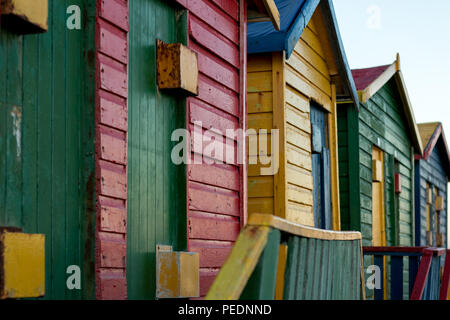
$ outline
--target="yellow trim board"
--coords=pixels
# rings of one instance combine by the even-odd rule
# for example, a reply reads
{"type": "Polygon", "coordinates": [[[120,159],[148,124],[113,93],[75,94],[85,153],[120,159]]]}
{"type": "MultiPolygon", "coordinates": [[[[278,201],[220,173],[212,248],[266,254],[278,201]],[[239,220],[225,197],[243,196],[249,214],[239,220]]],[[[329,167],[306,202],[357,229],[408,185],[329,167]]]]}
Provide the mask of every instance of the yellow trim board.
{"type": "Polygon", "coordinates": [[[221,269],[210,289],[205,299],[208,300],[238,300],[256,266],[267,242],[270,227],[252,226],[246,226],[239,236],[226,262],[221,269]]]}
{"type": "Polygon", "coordinates": [[[249,218],[248,224],[252,226],[262,226],[271,227],[279,230],[285,232],[295,235],[314,239],[327,240],[358,240],[362,239],[361,232],[347,232],[335,231],[323,230],[310,227],[290,222],[286,220],[280,218],[273,215],[261,214],[252,214],[249,218]]]}
{"type": "Polygon", "coordinates": [[[406,114],[408,123],[413,135],[414,144],[420,155],[423,155],[424,148],[418,127],[415,118],[412,106],[401,70],[400,63],[400,55],[397,54],[396,60],[375,80],[363,90],[358,91],[359,98],[361,102],[365,103],[391,79],[395,77],[396,83],[400,89],[400,95],[404,106],[404,110],[406,114]]]}

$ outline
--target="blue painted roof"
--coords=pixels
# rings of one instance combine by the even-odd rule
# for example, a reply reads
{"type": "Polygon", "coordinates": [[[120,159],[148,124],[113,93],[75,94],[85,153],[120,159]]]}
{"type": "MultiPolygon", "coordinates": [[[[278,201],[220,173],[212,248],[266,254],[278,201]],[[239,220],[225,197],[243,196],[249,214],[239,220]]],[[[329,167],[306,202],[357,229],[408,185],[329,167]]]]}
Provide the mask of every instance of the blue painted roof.
{"type": "MultiPolygon", "coordinates": [[[[248,52],[251,53],[272,52],[288,50],[288,43],[287,43],[289,36],[293,32],[294,28],[293,27],[298,20],[307,20],[305,26],[310,19],[320,1],[321,0],[274,0],[280,14],[280,18],[281,26],[280,31],[276,31],[271,21],[252,23],[248,24],[247,29],[247,34],[248,52]],[[308,11],[311,15],[307,15],[308,11]]],[[[303,30],[296,30],[302,32],[303,30]]]]}
{"type": "Polygon", "coordinates": [[[249,54],[254,53],[261,53],[285,51],[286,59],[290,59],[289,58],[316,9],[320,4],[328,30],[334,55],[339,68],[339,71],[345,92],[344,96],[350,97],[358,110],[359,106],[359,101],[356,88],[347,60],[339,31],[333,5],[331,0],[275,0],[280,16],[281,27],[279,31],[275,30],[272,22],[263,22],[249,23],[247,27],[247,50],[249,54]]]}

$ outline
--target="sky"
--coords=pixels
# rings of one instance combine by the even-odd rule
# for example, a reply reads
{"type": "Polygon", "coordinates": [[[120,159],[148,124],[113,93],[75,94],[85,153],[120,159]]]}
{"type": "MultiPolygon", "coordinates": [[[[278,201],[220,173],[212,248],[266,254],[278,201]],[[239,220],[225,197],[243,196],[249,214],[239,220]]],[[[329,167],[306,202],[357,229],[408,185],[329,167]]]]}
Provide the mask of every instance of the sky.
{"type": "Polygon", "coordinates": [[[417,123],[442,121],[447,141],[450,142],[450,1],[444,0],[333,0],[340,31],[349,64],[352,69],[370,67],[389,64],[395,61],[396,54],[400,53],[401,67],[417,123]]]}

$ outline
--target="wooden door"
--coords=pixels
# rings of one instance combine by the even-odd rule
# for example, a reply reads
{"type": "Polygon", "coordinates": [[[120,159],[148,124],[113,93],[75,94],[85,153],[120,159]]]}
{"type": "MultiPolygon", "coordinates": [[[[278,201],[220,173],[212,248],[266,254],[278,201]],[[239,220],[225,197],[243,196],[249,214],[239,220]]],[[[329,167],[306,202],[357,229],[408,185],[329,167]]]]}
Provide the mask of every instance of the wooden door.
{"type": "Polygon", "coordinates": [[[330,155],[329,147],[328,116],[327,112],[322,108],[312,103],[311,108],[310,115],[312,131],[312,155],[313,177],[313,209],[315,225],[316,228],[331,230],[332,228],[331,192],[331,178],[330,155]]]}
{"type": "MultiPolygon", "coordinates": [[[[384,152],[380,149],[374,146],[372,150],[372,172],[373,170],[372,179],[372,246],[387,246],[386,235],[386,230],[385,197],[385,183],[386,179],[385,170],[384,152]]],[[[385,256],[383,262],[383,287],[382,287],[384,299],[387,299],[387,292],[386,288],[387,278],[387,269],[386,271],[387,261],[385,256]]]]}
{"type": "Polygon", "coordinates": [[[385,215],[385,201],[384,197],[385,193],[385,188],[384,155],[383,151],[376,147],[373,147],[372,154],[373,165],[372,198],[372,246],[386,246],[386,238],[385,215]]]}

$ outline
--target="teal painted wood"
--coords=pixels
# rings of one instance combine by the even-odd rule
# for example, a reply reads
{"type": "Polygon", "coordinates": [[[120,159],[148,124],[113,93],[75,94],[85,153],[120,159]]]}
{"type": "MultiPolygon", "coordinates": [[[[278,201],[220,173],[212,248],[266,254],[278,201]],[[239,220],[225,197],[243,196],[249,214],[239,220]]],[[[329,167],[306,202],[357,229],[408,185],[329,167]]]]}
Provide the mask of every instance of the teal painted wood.
{"type": "Polygon", "coordinates": [[[94,163],[94,67],[93,63],[95,3],[86,0],[64,1],[49,0],[49,31],[43,34],[23,36],[11,33],[5,29],[0,29],[0,225],[20,227],[27,233],[43,233],[46,237],[46,299],[90,299],[95,297],[94,268],[93,256],[94,252],[94,163]],[[67,7],[72,4],[80,6],[83,20],[83,31],[66,29],[67,7]],[[82,279],[81,290],[68,290],[66,268],[71,265],[80,266],[82,279]]]}
{"type": "Polygon", "coordinates": [[[161,92],[157,89],[156,78],[156,38],[168,43],[185,42],[186,16],[180,14],[178,22],[175,7],[163,0],[134,0],[129,2],[130,14],[130,30],[129,87],[128,188],[127,259],[127,283],[129,299],[154,299],[156,289],[155,264],[155,248],[157,244],[173,245],[175,250],[186,250],[186,223],[185,166],[174,166],[171,160],[171,151],[175,143],[171,142],[171,134],[176,128],[185,128],[185,99],[166,92],[161,92]]]}
{"type": "Polygon", "coordinates": [[[269,234],[266,246],[253,273],[248,282],[240,298],[242,300],[274,300],[275,296],[276,281],[277,275],[278,258],[281,235],[280,230],[272,229],[269,234]]]}
{"type": "Polygon", "coordinates": [[[285,279],[284,288],[284,300],[295,300],[296,294],[296,288],[297,284],[296,280],[297,278],[297,274],[302,275],[303,273],[298,274],[298,254],[300,241],[299,237],[294,236],[290,236],[288,242],[288,249],[286,261],[285,279]]]}
{"type": "Polygon", "coordinates": [[[334,241],[311,239],[301,237],[291,236],[288,242],[288,251],[285,275],[284,300],[359,300],[361,293],[361,280],[360,276],[361,266],[360,264],[361,254],[360,240],[350,241],[334,241]]]}

